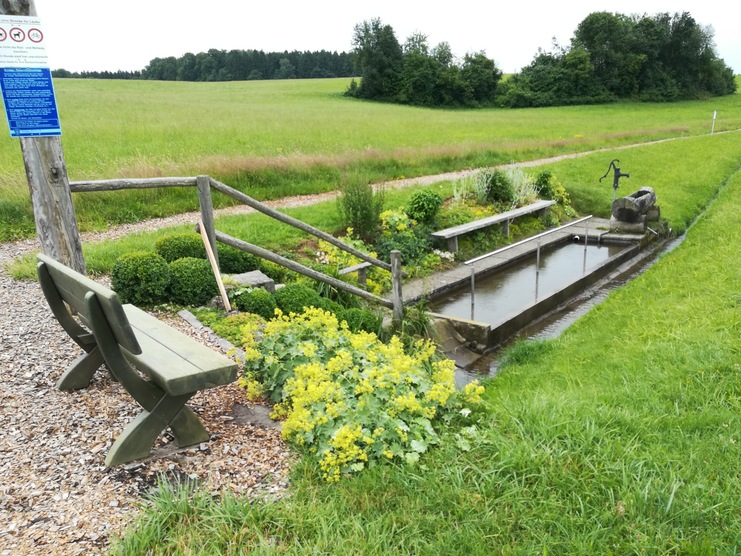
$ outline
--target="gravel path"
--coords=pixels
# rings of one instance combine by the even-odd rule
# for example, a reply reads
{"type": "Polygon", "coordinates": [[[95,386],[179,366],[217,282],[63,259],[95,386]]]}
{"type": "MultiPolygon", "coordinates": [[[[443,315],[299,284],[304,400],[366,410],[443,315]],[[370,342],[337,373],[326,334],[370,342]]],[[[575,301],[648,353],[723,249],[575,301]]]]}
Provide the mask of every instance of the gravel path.
{"type": "MultiPolygon", "coordinates": [[[[285,487],[290,456],[277,431],[243,421],[247,411],[242,393],[233,384],[197,394],[188,405],[201,416],[212,435],[212,441],[188,450],[174,450],[169,435],[160,436],[153,456],[129,466],[106,468],[102,459],[115,438],[139,410],[121,386],[110,381],[106,373],[97,372],[89,388],[75,392],[59,392],[54,385],[60,374],[81,352],[53,318],[37,283],[12,281],[1,269],[15,257],[38,250],[36,239],[0,245],[0,555],[90,554],[105,551],[113,534],[130,522],[143,493],[153,485],[159,472],[170,479],[187,477],[205,482],[214,493],[228,489],[253,497],[280,496],[285,487]]],[[[89,243],[196,221],[200,215],[195,212],[114,227],[106,231],[82,234],[82,241],[89,243]]],[[[458,179],[474,172],[462,171],[378,184],[393,188],[458,179]]],[[[266,203],[275,208],[307,206],[337,197],[337,192],[281,199],[266,203]]],[[[164,313],[155,316],[218,351],[206,332],[196,330],[175,315],[164,313]]],[[[517,164],[524,168],[600,152],[590,151],[517,164]]],[[[253,209],[241,205],[216,211],[218,215],[250,213],[253,209]]],[[[673,139],[620,147],[625,149],[673,139]]]]}

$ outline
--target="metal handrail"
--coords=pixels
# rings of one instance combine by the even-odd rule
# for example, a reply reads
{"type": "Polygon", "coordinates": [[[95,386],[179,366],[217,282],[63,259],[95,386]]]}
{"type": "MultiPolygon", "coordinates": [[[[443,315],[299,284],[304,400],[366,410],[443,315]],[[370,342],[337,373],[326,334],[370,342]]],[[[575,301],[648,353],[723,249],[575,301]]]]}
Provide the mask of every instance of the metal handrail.
{"type": "Polygon", "coordinates": [[[566,228],[581,223],[594,217],[590,215],[558,227],[524,239],[486,254],[474,258],[464,262],[465,266],[471,264],[513,248],[533,240],[539,239],[545,236],[562,230],[566,228]]]}

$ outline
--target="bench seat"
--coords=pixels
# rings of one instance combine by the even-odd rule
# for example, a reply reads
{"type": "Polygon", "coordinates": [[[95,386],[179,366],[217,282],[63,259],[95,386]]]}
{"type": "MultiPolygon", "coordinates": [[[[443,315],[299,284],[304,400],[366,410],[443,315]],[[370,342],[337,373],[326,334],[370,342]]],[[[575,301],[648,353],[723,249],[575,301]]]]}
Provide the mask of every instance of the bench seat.
{"type": "Polygon", "coordinates": [[[234,382],[237,377],[237,366],[234,362],[132,305],[122,305],[142,351],[141,355],[133,354],[126,350],[122,350],[129,362],[148,375],[150,379],[171,396],[183,395],[234,382]]]}
{"type": "Polygon", "coordinates": [[[445,239],[448,241],[448,250],[452,252],[458,252],[458,244],[457,240],[458,236],[497,224],[504,224],[504,234],[509,236],[509,222],[514,219],[535,212],[541,212],[544,216],[547,209],[557,203],[553,200],[540,200],[532,204],[468,223],[438,231],[430,234],[433,237],[445,239]]]}

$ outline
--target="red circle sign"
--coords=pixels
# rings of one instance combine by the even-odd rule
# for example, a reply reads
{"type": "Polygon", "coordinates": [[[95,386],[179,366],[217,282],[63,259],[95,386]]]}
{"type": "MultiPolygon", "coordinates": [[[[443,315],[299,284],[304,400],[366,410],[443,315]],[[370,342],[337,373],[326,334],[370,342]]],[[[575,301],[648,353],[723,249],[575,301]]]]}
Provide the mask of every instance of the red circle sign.
{"type": "Polygon", "coordinates": [[[7,33],[4,28],[0,28],[0,42],[2,42],[6,40],[7,38],[7,33]]]}
{"type": "Polygon", "coordinates": [[[35,43],[40,43],[43,39],[43,34],[39,29],[33,28],[28,31],[28,39],[35,43]]]}
{"type": "Polygon", "coordinates": [[[11,39],[16,42],[23,42],[25,39],[25,33],[22,29],[18,28],[12,28],[10,32],[11,39]]]}

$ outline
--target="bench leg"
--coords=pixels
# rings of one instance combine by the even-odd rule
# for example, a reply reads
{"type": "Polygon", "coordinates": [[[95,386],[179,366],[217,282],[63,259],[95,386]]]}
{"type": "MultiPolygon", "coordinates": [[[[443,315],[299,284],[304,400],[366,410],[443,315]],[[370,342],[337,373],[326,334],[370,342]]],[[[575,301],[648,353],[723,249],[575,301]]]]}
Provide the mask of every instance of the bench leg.
{"type": "Polygon", "coordinates": [[[458,252],[458,240],[457,236],[449,238],[447,240],[448,251],[454,253],[458,252]]]}
{"type": "Polygon", "coordinates": [[[509,237],[510,233],[510,221],[508,220],[501,224],[501,229],[502,233],[504,236],[509,237]]]}
{"type": "Polygon", "coordinates": [[[160,434],[183,409],[186,402],[191,398],[193,394],[187,394],[179,396],[171,396],[164,394],[151,412],[145,410],[134,419],[124,430],[111,448],[106,457],[105,464],[111,466],[121,464],[150,456],[152,446],[160,434]]]}
{"type": "Polygon", "coordinates": [[[68,367],[60,378],[57,383],[57,388],[64,391],[80,389],[88,387],[94,373],[104,362],[104,358],[97,344],[89,353],[85,353],[77,359],[68,367]]]}
{"type": "Polygon", "coordinates": [[[357,271],[358,273],[358,284],[362,287],[367,287],[367,270],[366,268],[362,268],[357,271]]]}
{"type": "Polygon", "coordinates": [[[189,446],[208,441],[210,436],[202,422],[193,412],[193,411],[185,405],[182,409],[170,423],[169,425],[175,438],[175,443],[177,447],[189,446]]]}

